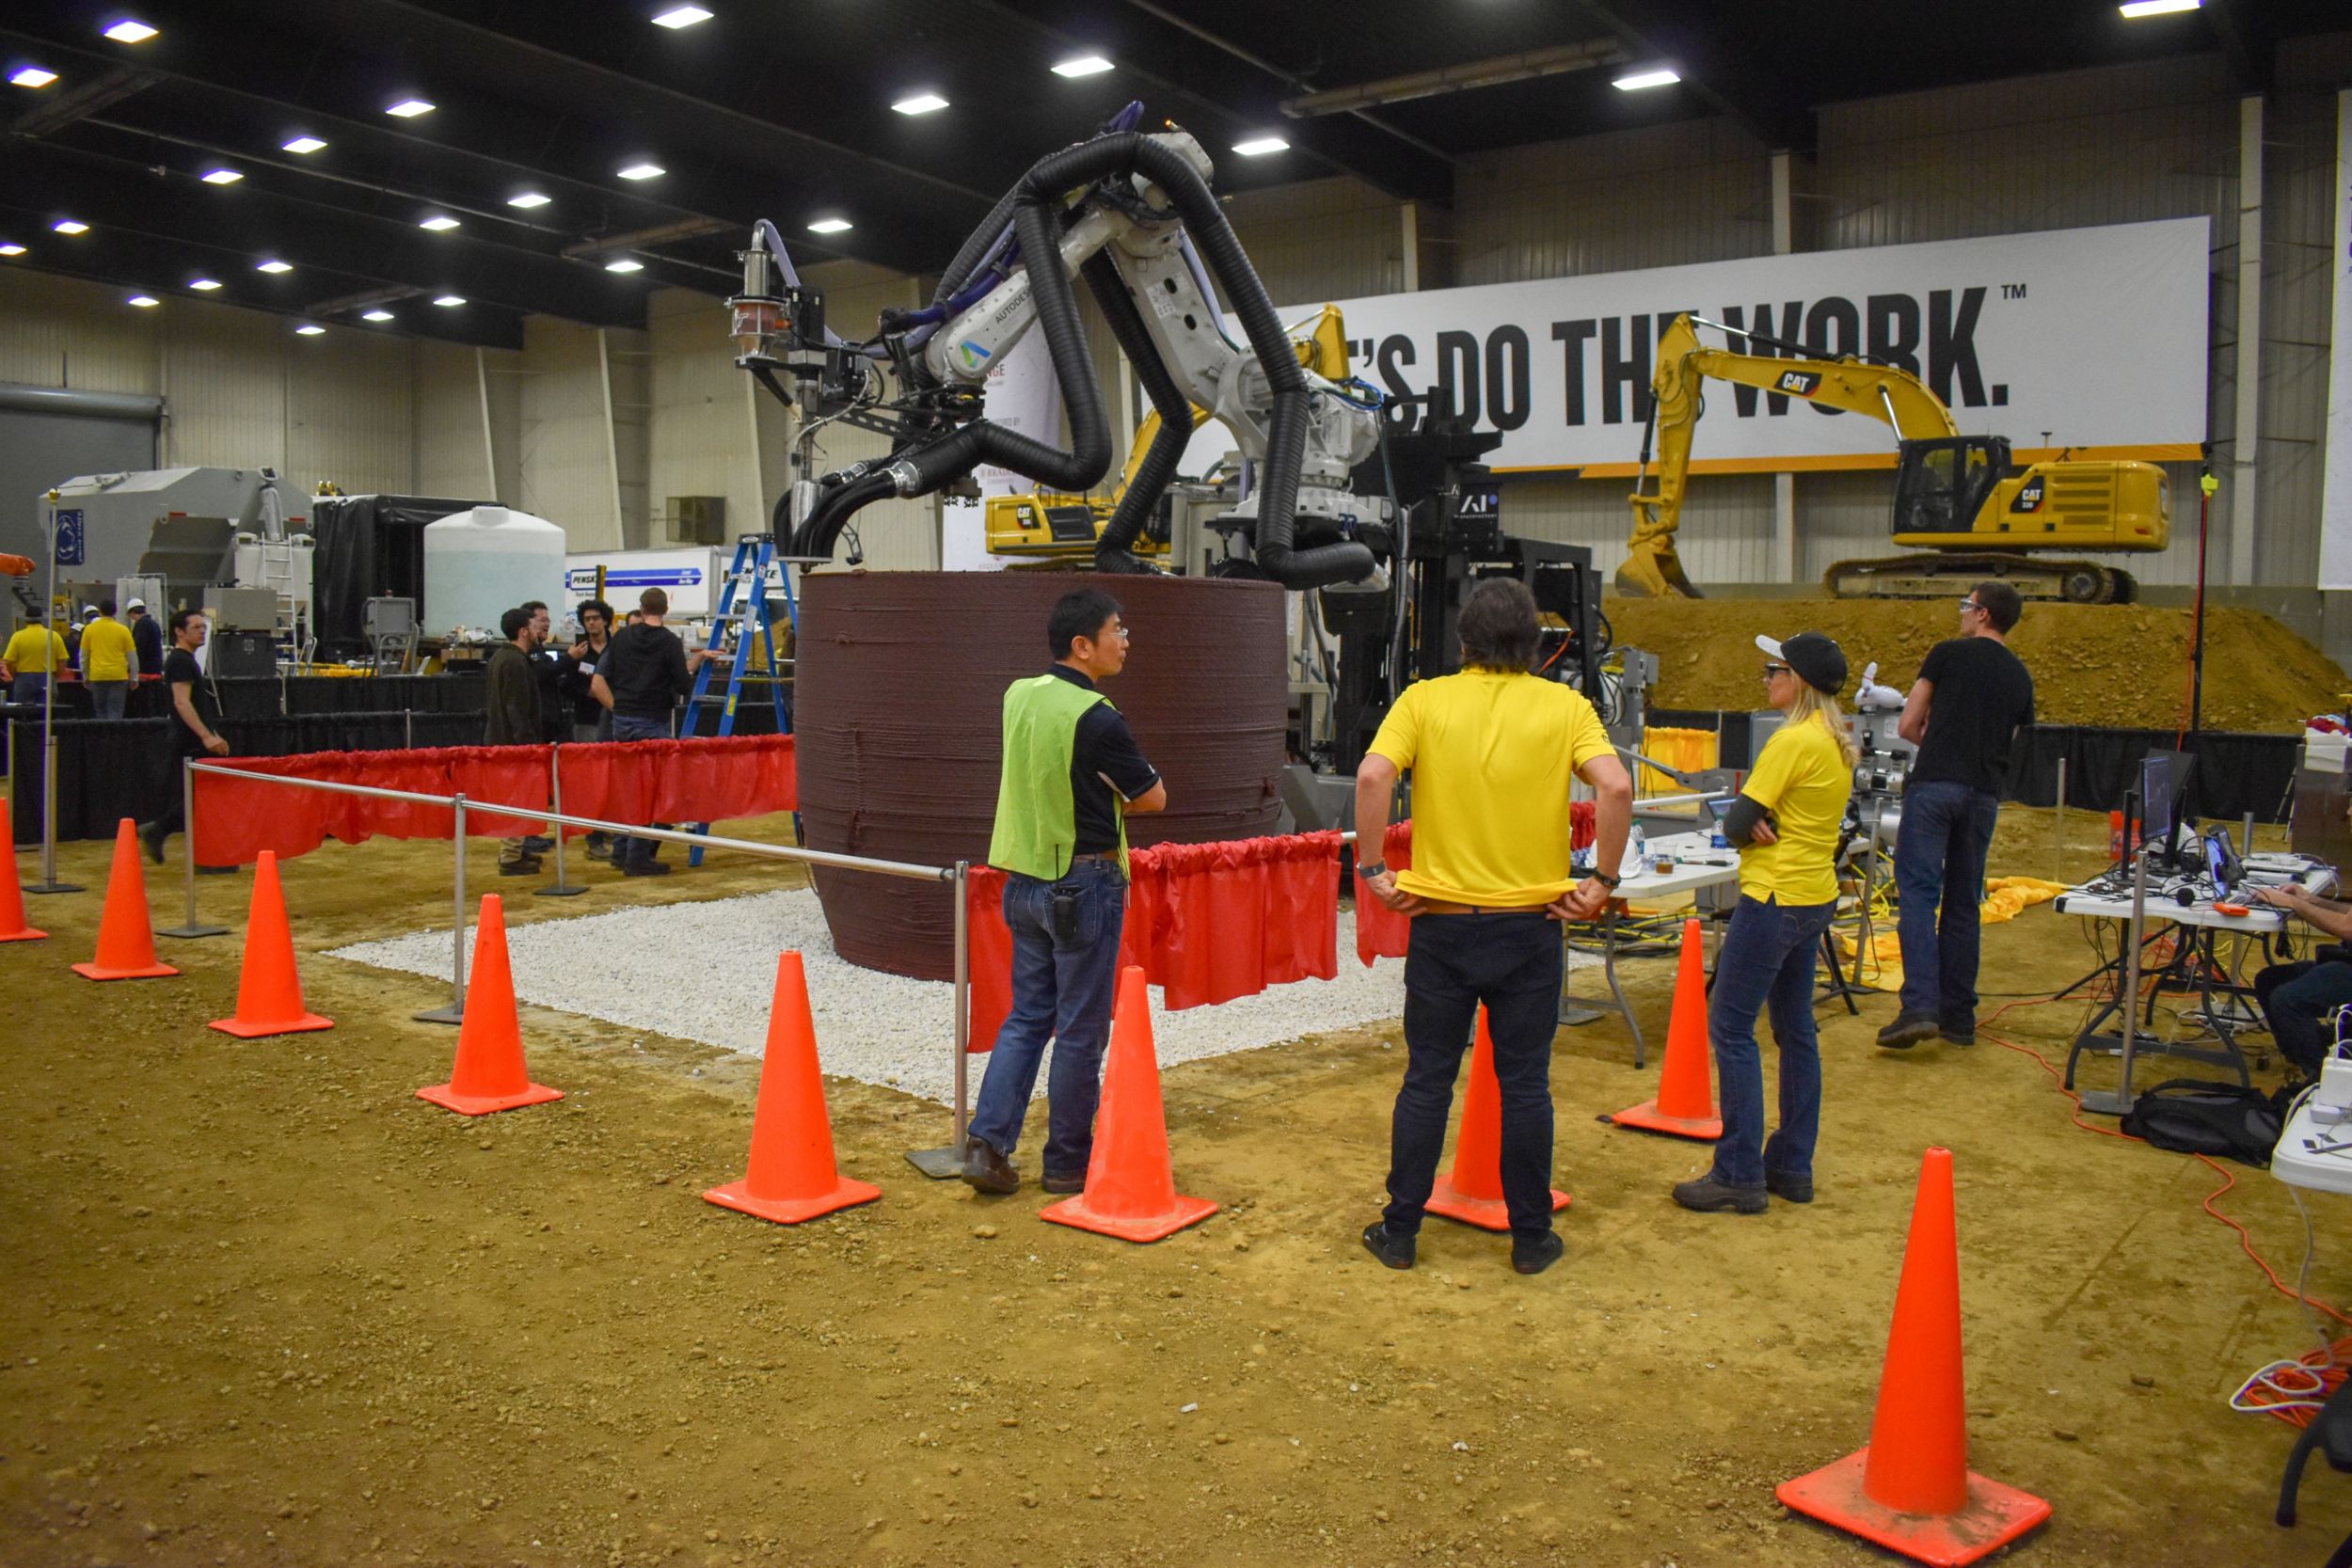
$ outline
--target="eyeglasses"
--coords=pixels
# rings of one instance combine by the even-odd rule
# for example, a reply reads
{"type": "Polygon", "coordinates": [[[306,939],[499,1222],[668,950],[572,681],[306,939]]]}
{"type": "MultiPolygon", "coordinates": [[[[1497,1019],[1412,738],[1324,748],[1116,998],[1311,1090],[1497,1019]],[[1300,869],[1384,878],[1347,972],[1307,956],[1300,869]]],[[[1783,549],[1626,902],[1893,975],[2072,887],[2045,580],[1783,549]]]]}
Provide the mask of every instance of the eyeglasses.
{"type": "Polygon", "coordinates": [[[1971,597],[1960,600],[1960,608],[1963,612],[1975,611],[1982,611],[1982,607],[1971,597]]]}
{"type": "Polygon", "coordinates": [[[1784,663],[1767,663],[1763,668],[1762,678],[1768,680],[1777,674],[1790,673],[1792,667],[1784,663]]]}

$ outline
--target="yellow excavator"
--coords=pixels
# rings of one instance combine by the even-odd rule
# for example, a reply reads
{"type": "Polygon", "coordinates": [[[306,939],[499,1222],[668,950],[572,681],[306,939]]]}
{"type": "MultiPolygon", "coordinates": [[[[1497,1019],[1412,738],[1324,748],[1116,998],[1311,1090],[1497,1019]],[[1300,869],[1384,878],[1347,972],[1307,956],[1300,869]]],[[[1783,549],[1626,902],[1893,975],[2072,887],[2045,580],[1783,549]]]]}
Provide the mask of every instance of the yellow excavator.
{"type": "Polygon", "coordinates": [[[2169,531],[2168,477],[2160,467],[2145,462],[2060,459],[2014,465],[2007,437],[1962,435],[1947,406],[1915,374],[1886,364],[1804,357],[1807,350],[1687,315],[1677,316],[1660,341],[1652,384],[1653,404],[1634,495],[1629,557],[1616,572],[1617,588],[1631,596],[1696,596],[1674,549],[1695,425],[1703,410],[1702,384],[1711,378],[1880,420],[1899,436],[1893,543],[1925,554],[1839,562],[1825,573],[1825,585],[1836,597],[1940,598],[1980,578],[2000,578],[2028,599],[2127,603],[2137,591],[2130,573],[2090,561],[2041,559],[2050,551],[2154,552],[2167,547],[2169,531]],[[1711,327],[1777,354],[1740,354],[1701,345],[1695,328],[1711,327]],[[1659,454],[1655,491],[1646,491],[1653,435],[1659,454]]]}
{"type": "MultiPolygon", "coordinates": [[[[985,501],[986,548],[989,554],[1082,569],[1092,567],[1095,545],[1151,448],[1162,423],[1156,409],[1146,415],[1131,441],[1130,455],[1120,481],[1106,496],[1084,496],[1044,492],[992,497],[985,501]]],[[[1327,304],[1309,325],[1292,328],[1293,345],[1302,368],[1334,382],[1345,381],[1350,373],[1343,316],[1337,307],[1327,304]]],[[[1138,558],[1165,559],[1171,542],[1148,528],[1132,547],[1138,558]]],[[[1194,404],[1189,410],[1196,430],[1210,418],[1208,411],[1194,404]]]]}

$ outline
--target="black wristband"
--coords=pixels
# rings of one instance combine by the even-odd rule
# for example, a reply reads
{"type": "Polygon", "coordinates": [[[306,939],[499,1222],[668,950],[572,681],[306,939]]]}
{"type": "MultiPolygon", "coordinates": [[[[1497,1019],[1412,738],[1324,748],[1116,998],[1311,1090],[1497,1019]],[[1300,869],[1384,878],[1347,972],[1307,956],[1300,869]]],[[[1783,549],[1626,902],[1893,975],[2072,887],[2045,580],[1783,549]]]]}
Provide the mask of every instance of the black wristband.
{"type": "Polygon", "coordinates": [[[1590,873],[1594,879],[1599,880],[1606,887],[1613,891],[1619,887],[1622,878],[1600,872],[1597,869],[1590,873]]]}
{"type": "Polygon", "coordinates": [[[1359,875],[1367,879],[1388,873],[1388,868],[1383,862],[1376,861],[1366,864],[1359,863],[1358,870],[1359,875]]]}

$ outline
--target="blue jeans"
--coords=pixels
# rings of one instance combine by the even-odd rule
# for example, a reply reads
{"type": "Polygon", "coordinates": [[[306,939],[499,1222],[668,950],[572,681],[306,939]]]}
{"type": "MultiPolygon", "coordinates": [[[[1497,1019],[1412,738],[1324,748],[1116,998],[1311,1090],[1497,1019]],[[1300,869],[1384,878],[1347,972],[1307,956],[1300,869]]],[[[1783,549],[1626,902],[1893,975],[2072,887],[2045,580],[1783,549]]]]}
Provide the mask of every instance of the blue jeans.
{"type": "Polygon", "coordinates": [[[93,704],[94,717],[100,720],[119,721],[124,718],[131,683],[125,681],[90,681],[86,683],[93,704]]]}
{"type": "Polygon", "coordinates": [[[1899,898],[1899,926],[1904,981],[1900,995],[1900,1012],[1935,1017],[1942,1025],[1966,1031],[1974,1028],[1980,945],[1980,904],[1986,858],[1997,817],[1998,797],[1956,782],[1931,782],[1911,785],[1903,797],[1894,863],[1899,898]]]}
{"type": "MultiPolygon", "coordinates": [[[[616,742],[671,738],[670,720],[666,718],[648,718],[608,714],[612,726],[611,738],[616,742]]],[[[650,863],[657,859],[661,846],[660,841],[630,837],[617,837],[614,842],[612,856],[615,866],[650,863]]],[[[671,824],[654,823],[655,827],[667,828],[671,824]]]]}
{"type": "Polygon", "coordinates": [[[1548,1079],[1565,961],[1560,926],[1539,912],[1423,915],[1411,922],[1406,976],[1405,1034],[1409,1056],[1393,1112],[1386,1227],[1392,1235],[1416,1235],[1431,1195],[1460,1063],[1472,1041],[1477,1007],[1486,1003],[1501,1094],[1501,1179],[1514,1237],[1530,1239],[1550,1232],[1553,1112],[1548,1079]]]}
{"type": "Polygon", "coordinates": [[[1055,1045],[1048,1085],[1049,1133],[1042,1157],[1045,1176],[1084,1176],[1089,1164],[1104,1054],[1113,1017],[1127,884],[1116,860],[1079,858],[1058,883],[1012,873],[1007,875],[1001,906],[1013,941],[1012,1006],[988,1060],[967,1132],[1009,1158],[1016,1147],[1049,1037],[1055,1045]],[[1074,928],[1065,937],[1055,930],[1054,905],[1057,894],[1075,897],[1074,928]]]}
{"type": "Polygon", "coordinates": [[[1724,1130],[1715,1150],[1712,1175],[1723,1183],[1749,1188],[1763,1185],[1767,1166],[1785,1175],[1810,1178],[1818,1133],[1821,1085],[1813,997],[1819,946],[1836,911],[1836,901],[1798,907],[1761,902],[1741,895],[1718,955],[1708,1025],[1716,1057],[1724,1130]],[[1779,1054],[1780,1126],[1768,1144],[1764,1136],[1764,1089],[1756,1024],[1760,1011],[1768,1008],[1779,1054]]]}
{"type": "Polygon", "coordinates": [[[40,706],[44,703],[49,676],[45,673],[35,673],[16,674],[9,695],[9,701],[13,704],[40,706]]]}

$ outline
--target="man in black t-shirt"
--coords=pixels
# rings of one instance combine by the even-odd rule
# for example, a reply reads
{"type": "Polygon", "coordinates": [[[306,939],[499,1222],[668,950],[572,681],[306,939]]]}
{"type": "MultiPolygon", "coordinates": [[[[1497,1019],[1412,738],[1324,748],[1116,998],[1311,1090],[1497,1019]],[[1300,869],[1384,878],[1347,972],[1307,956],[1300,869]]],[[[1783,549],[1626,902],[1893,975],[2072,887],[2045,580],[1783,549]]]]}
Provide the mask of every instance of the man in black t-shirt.
{"type": "Polygon", "coordinates": [[[171,781],[165,814],[138,830],[150,857],[161,864],[165,859],[164,842],[171,833],[185,828],[181,783],[182,764],[191,759],[230,754],[229,742],[216,732],[222,716],[218,690],[195,656],[206,641],[207,624],[199,610],[181,610],[170,618],[172,649],[163,659],[162,679],[167,692],[172,721],[169,732],[171,781]]]}
{"type": "Polygon", "coordinates": [[[2016,589],[1996,579],[1979,583],[1961,602],[1961,636],[1931,648],[1905,702],[1898,733],[1917,749],[1904,789],[1895,856],[1904,983],[1898,1016],[1876,1037],[1880,1047],[1907,1048],[1933,1037],[1959,1045],[1974,1044],[1983,873],[2016,732],[2035,720],[2032,676],[2005,642],[2023,610],[2016,589]]]}
{"type": "MultiPolygon", "coordinates": [[[[703,649],[689,654],[679,638],[661,624],[669,607],[665,591],[649,587],[639,596],[642,619],[626,626],[612,638],[591,683],[592,693],[612,713],[612,738],[616,742],[672,737],[676,702],[692,691],[691,672],[705,657],[703,649]]],[[[669,867],[658,860],[660,841],[629,838],[615,841],[612,861],[626,876],[667,875],[669,867]]]]}

